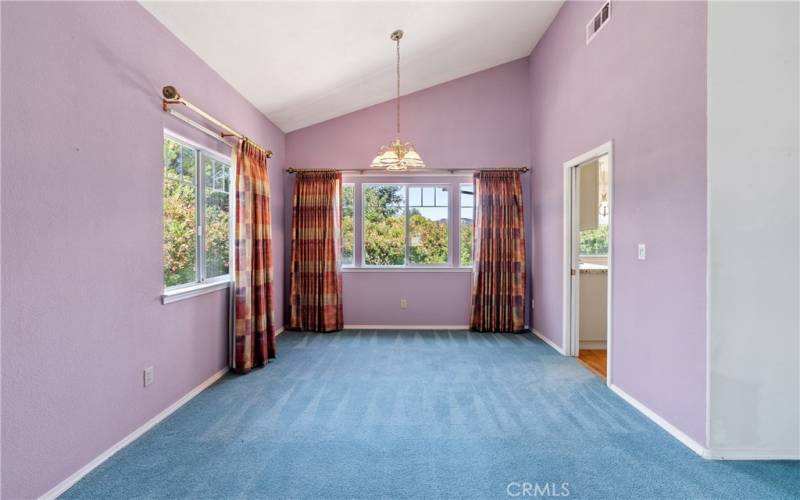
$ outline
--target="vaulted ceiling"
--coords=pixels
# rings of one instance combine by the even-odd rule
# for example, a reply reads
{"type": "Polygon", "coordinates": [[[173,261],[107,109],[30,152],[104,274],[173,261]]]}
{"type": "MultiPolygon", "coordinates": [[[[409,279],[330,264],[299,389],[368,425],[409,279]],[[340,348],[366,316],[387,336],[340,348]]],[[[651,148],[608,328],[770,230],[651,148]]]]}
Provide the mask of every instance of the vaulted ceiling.
{"type": "Polygon", "coordinates": [[[395,91],[395,47],[388,35],[398,27],[406,32],[401,45],[402,94],[410,93],[528,55],[554,18],[563,2],[175,2],[143,1],[144,7],[286,133],[393,98],[395,91]]]}

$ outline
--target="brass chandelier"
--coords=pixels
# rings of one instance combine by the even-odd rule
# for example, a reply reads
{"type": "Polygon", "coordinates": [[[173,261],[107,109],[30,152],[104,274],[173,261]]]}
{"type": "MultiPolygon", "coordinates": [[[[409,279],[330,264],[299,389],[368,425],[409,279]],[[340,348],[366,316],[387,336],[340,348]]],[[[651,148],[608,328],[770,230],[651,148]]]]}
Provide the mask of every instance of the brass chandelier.
{"type": "Polygon", "coordinates": [[[370,167],[393,171],[425,168],[425,164],[410,142],[403,143],[400,138],[400,40],[404,34],[402,30],[396,30],[390,36],[391,40],[396,41],[397,60],[396,71],[397,77],[396,118],[396,136],[389,146],[381,146],[378,154],[373,160],[370,167]]]}

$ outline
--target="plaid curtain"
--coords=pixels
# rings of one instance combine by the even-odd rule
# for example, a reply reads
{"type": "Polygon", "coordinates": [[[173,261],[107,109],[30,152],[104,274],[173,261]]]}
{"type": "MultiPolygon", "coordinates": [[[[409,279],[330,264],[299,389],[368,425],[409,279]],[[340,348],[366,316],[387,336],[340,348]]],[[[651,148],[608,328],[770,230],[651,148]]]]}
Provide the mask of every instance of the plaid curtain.
{"type": "Polygon", "coordinates": [[[270,188],[267,167],[267,157],[265,152],[249,142],[245,140],[240,142],[236,155],[235,268],[235,316],[233,370],[245,374],[255,367],[266,365],[269,359],[276,356],[273,305],[270,195],[270,188]]]}
{"type": "Polygon", "coordinates": [[[303,171],[297,173],[293,197],[290,297],[290,328],[309,331],[328,332],[343,329],[343,317],[341,262],[341,171],[303,171]]]}
{"type": "Polygon", "coordinates": [[[476,189],[474,244],[474,268],[472,297],[471,328],[482,332],[520,332],[524,327],[525,266],[525,254],[523,208],[523,196],[519,172],[509,170],[480,171],[474,175],[476,189]]]}

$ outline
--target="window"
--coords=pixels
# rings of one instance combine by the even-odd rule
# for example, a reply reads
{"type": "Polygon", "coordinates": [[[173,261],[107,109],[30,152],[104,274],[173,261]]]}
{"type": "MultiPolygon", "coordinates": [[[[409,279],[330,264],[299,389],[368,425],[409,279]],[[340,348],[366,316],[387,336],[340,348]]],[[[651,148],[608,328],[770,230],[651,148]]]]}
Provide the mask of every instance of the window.
{"type": "Polygon", "coordinates": [[[364,262],[366,266],[404,266],[447,265],[449,261],[449,187],[440,185],[368,184],[363,186],[364,262]]]}
{"type": "Polygon", "coordinates": [[[342,222],[341,226],[342,246],[342,265],[352,266],[354,263],[354,214],[355,207],[354,202],[354,183],[342,184],[342,222]]]}
{"type": "Polygon", "coordinates": [[[230,193],[231,185],[230,164],[201,154],[205,179],[204,187],[205,231],[203,231],[205,243],[205,278],[214,278],[228,275],[230,263],[229,249],[230,245],[230,193]]]}
{"type": "Polygon", "coordinates": [[[208,280],[215,282],[226,281],[230,271],[230,248],[231,228],[230,211],[232,180],[231,162],[217,154],[194,146],[173,137],[164,137],[164,285],[166,289],[204,283],[208,280]]]}
{"type": "Polygon", "coordinates": [[[474,184],[465,184],[460,185],[460,247],[460,265],[468,267],[473,265],[473,243],[474,221],[474,209],[475,205],[474,192],[474,184]]]}
{"type": "Polygon", "coordinates": [[[580,255],[585,256],[606,256],[608,253],[608,224],[600,225],[596,228],[587,230],[582,230],[580,233],[580,255]]]}
{"type": "Polygon", "coordinates": [[[363,190],[364,259],[365,265],[376,266],[396,266],[405,265],[406,255],[406,226],[405,222],[406,200],[405,185],[364,185],[363,190]]]}
{"type": "Polygon", "coordinates": [[[378,182],[377,176],[363,180],[355,176],[347,180],[352,184],[343,184],[342,250],[343,262],[349,272],[374,272],[377,267],[396,272],[421,272],[440,271],[469,272],[471,267],[473,202],[471,196],[473,184],[461,184],[469,179],[465,175],[449,179],[435,178],[426,183],[378,182]],[[469,193],[470,197],[460,194],[462,188],[469,193]],[[459,222],[461,218],[468,219],[463,224],[459,222]],[[461,260],[462,252],[466,257],[461,260]]]}
{"type": "Polygon", "coordinates": [[[447,186],[408,186],[408,249],[408,262],[412,265],[446,265],[449,260],[448,253],[449,242],[448,238],[449,202],[449,195],[447,186]]]}

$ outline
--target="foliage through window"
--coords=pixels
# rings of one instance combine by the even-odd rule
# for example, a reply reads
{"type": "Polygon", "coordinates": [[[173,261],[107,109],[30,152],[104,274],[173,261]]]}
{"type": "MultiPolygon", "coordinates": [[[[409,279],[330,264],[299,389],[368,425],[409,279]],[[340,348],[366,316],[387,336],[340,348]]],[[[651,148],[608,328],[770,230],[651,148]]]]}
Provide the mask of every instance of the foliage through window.
{"type": "Polygon", "coordinates": [[[468,267],[473,265],[473,251],[474,213],[475,202],[474,193],[474,184],[460,184],[460,236],[460,265],[468,267]]]}
{"type": "Polygon", "coordinates": [[[448,241],[449,199],[448,188],[443,186],[408,186],[408,229],[409,233],[408,254],[409,263],[413,265],[423,265],[427,264],[444,265],[448,263],[448,241]]]}
{"type": "Polygon", "coordinates": [[[214,154],[170,137],[165,137],[164,146],[164,284],[167,288],[203,282],[210,279],[222,279],[230,273],[230,211],[232,175],[230,162],[214,154]]]}
{"type": "Polygon", "coordinates": [[[341,225],[342,247],[342,264],[349,266],[354,265],[354,212],[355,208],[354,199],[354,184],[349,183],[342,185],[342,221],[341,225]]]}
{"type": "Polygon", "coordinates": [[[449,187],[444,185],[364,184],[363,188],[364,264],[368,266],[445,265],[449,264],[449,187]]]}
{"type": "Polygon", "coordinates": [[[405,185],[363,185],[363,192],[364,256],[365,265],[390,266],[405,265],[405,244],[406,240],[405,211],[405,185]]]}
{"type": "Polygon", "coordinates": [[[601,225],[594,229],[584,230],[580,232],[580,254],[586,256],[604,256],[608,254],[608,225],[601,225]]]}

